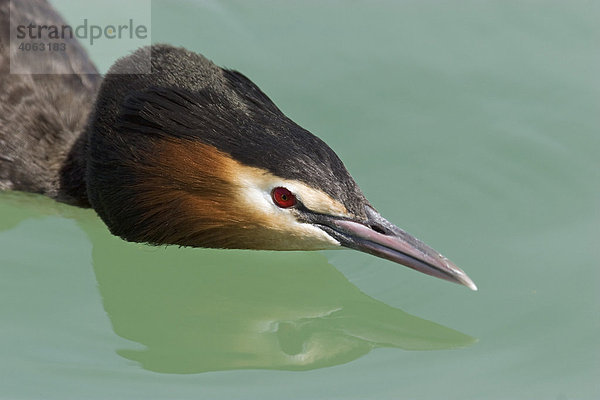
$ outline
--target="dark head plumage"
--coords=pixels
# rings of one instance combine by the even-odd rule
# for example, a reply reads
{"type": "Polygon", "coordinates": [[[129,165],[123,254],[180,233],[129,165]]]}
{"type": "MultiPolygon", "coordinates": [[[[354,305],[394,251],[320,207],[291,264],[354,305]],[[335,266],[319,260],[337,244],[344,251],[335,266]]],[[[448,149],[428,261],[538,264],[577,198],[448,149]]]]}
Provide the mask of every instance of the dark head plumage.
{"type": "MultiPolygon", "coordinates": [[[[320,139],[287,118],[257,86],[241,73],[231,70],[221,69],[200,55],[168,46],[154,46],[152,50],[153,72],[151,76],[141,76],[140,90],[129,94],[124,98],[115,128],[144,135],[154,135],[198,141],[212,146],[230,155],[246,165],[263,168],[279,177],[301,181],[311,186],[320,188],[335,199],[341,202],[355,215],[364,217],[364,206],[366,199],[335,152],[320,139]],[[189,68],[188,62],[210,74],[211,78],[196,82],[199,84],[183,87],[177,86],[182,74],[187,76],[193,68],[189,68]],[[184,59],[184,63],[170,63],[169,59],[175,56],[184,59]],[[150,77],[150,82],[144,79],[150,77]]],[[[116,76],[116,86],[122,77],[116,76]]],[[[196,81],[191,77],[190,82],[196,81]]]]}

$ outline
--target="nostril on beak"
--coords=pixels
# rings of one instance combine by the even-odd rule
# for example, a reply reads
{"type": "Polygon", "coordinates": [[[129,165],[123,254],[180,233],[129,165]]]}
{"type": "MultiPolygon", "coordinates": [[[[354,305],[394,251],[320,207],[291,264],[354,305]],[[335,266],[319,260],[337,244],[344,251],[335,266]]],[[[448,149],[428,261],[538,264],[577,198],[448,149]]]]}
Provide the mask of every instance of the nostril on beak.
{"type": "Polygon", "coordinates": [[[385,234],[387,234],[386,230],[379,226],[371,223],[370,228],[373,230],[381,234],[387,235],[385,234]]]}

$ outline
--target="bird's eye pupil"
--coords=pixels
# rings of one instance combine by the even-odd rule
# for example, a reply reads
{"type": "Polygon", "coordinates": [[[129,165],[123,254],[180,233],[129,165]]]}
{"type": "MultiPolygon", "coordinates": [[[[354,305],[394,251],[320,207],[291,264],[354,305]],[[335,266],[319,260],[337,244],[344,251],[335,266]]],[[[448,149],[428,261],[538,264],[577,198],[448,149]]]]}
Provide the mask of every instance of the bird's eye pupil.
{"type": "Polygon", "coordinates": [[[288,208],[294,206],[296,203],[296,199],[294,195],[287,189],[283,187],[277,187],[272,190],[271,194],[274,203],[278,206],[282,208],[288,208]]]}

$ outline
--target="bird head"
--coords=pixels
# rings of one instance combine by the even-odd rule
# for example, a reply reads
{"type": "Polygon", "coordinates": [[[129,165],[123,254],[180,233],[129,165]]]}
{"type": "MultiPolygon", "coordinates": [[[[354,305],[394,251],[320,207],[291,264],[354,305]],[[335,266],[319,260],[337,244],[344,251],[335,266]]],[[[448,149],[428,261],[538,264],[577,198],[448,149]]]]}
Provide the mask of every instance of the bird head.
{"type": "Polygon", "coordinates": [[[280,250],[313,250],[345,247],[369,253],[404,265],[421,272],[477,289],[465,273],[440,254],[383,218],[367,200],[334,151],[321,140],[286,117],[256,85],[239,72],[220,68],[200,55],[182,49],[160,45],[142,49],[116,63],[103,82],[88,129],[87,191],[91,204],[113,233],[129,241],[199,247],[280,250]],[[121,68],[130,69],[150,54],[152,62],[152,74],[117,74],[121,68]]]}

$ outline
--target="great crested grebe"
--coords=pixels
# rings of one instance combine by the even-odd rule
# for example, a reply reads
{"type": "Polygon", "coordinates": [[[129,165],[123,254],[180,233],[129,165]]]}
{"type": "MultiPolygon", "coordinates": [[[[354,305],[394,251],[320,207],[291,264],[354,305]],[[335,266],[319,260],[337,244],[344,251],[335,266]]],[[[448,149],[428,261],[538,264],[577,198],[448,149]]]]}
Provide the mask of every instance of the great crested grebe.
{"type": "MultiPolygon", "coordinates": [[[[9,74],[8,0],[0,0],[0,51],[0,189],[41,193],[62,202],[82,207],[92,207],[113,233],[128,241],[198,247],[281,250],[311,250],[347,247],[382,257],[428,274],[476,289],[475,285],[465,273],[440,254],[385,219],[371,206],[334,151],[321,140],[286,117],[256,85],[239,72],[221,68],[199,54],[167,45],[155,45],[141,49],[117,61],[103,79],[93,74],[45,75],[9,74]],[[118,74],[114,72],[134,69],[150,52],[152,74],[118,74]]],[[[61,20],[45,0],[17,2],[30,14],[61,20]]],[[[75,42],[61,62],[92,65],[84,50],[75,42]]]]}

